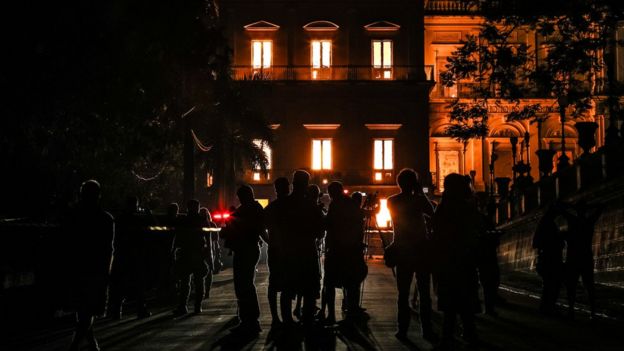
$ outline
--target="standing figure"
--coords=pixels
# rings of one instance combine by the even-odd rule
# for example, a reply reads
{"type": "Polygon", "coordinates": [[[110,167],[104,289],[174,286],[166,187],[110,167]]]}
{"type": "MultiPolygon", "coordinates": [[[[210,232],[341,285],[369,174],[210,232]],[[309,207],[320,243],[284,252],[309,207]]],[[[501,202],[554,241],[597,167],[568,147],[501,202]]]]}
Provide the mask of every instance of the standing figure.
{"type": "Polygon", "coordinates": [[[80,190],[80,204],[78,208],[72,215],[67,225],[68,245],[67,259],[69,264],[67,266],[70,276],[70,300],[77,313],[77,323],[70,350],[80,350],[81,343],[86,340],[90,350],[100,350],[93,329],[93,324],[95,317],[104,313],[106,305],[108,287],[113,253],[114,225],[113,217],[99,206],[100,194],[100,184],[94,180],[90,180],[83,183],[80,190]]]}
{"type": "Polygon", "coordinates": [[[189,312],[187,307],[191,286],[191,277],[194,283],[195,293],[195,303],[194,307],[197,314],[202,313],[202,302],[205,292],[205,284],[204,279],[208,272],[208,268],[206,262],[206,257],[207,243],[202,228],[208,225],[205,218],[200,215],[200,203],[196,200],[190,200],[187,204],[187,215],[179,220],[179,225],[176,231],[175,244],[175,274],[179,283],[179,301],[177,309],[174,312],[175,315],[183,315],[189,312]]]}
{"type": "Polygon", "coordinates": [[[427,230],[427,221],[433,214],[433,207],[424,193],[418,179],[416,172],[410,169],[403,169],[397,177],[397,183],[400,188],[401,192],[388,198],[388,207],[394,228],[394,239],[393,244],[396,249],[397,257],[396,271],[398,294],[398,331],[395,336],[400,339],[406,339],[411,317],[409,302],[410,288],[414,274],[416,274],[417,285],[420,298],[420,316],[423,338],[430,341],[437,338],[432,329],[431,318],[432,311],[430,294],[431,282],[431,253],[427,230]]]}
{"type": "MultiPolygon", "coordinates": [[[[265,224],[268,230],[268,265],[269,271],[268,298],[272,321],[272,326],[276,326],[280,324],[280,319],[278,314],[277,299],[278,293],[283,292],[285,283],[283,253],[286,248],[282,246],[284,241],[283,237],[286,233],[284,213],[286,198],[289,194],[290,190],[290,184],[287,178],[281,177],[276,179],[274,184],[276,196],[276,200],[272,201],[264,210],[265,216],[265,224]]],[[[292,321],[291,311],[288,308],[285,312],[282,307],[282,319],[286,322],[292,321]]]]}
{"type": "Polygon", "coordinates": [[[555,220],[560,213],[557,204],[551,204],[543,215],[538,224],[534,235],[532,244],[533,248],[537,250],[537,263],[536,268],[537,272],[543,279],[542,292],[540,303],[540,312],[546,315],[552,315],[556,310],[556,303],[559,295],[562,279],[564,273],[563,258],[564,239],[555,220]]]}
{"type": "Polygon", "coordinates": [[[148,255],[147,228],[153,224],[150,217],[139,213],[139,201],[137,197],[131,196],[126,199],[126,207],[118,217],[116,226],[115,257],[112,268],[109,313],[113,319],[121,319],[123,304],[126,298],[131,297],[136,299],[137,307],[137,318],[145,318],[151,316],[146,304],[146,293],[149,277],[146,271],[151,268],[147,263],[148,255]]]}
{"type": "MultiPolygon", "coordinates": [[[[477,262],[479,277],[483,292],[485,309],[485,313],[492,316],[498,316],[495,307],[499,299],[498,294],[498,289],[500,285],[500,272],[498,262],[498,249],[500,232],[496,230],[494,222],[495,211],[490,211],[484,206],[480,206],[480,213],[484,226],[480,232],[478,237],[477,258],[477,262]]],[[[483,203],[478,201],[480,205],[483,203]]]]}
{"type": "Polygon", "coordinates": [[[567,289],[569,304],[569,317],[574,319],[574,308],[576,297],[576,288],[578,283],[579,277],[582,278],[584,288],[587,292],[590,306],[591,317],[594,318],[596,311],[596,303],[594,273],[594,263],[592,246],[595,225],[602,213],[603,207],[591,207],[583,200],[581,200],[570,208],[576,213],[573,214],[566,210],[563,213],[568,222],[569,233],[566,239],[567,243],[566,269],[567,277],[567,289]]]}
{"type": "Polygon", "coordinates": [[[218,227],[212,220],[212,217],[208,209],[203,206],[200,210],[200,216],[202,217],[204,224],[202,230],[206,244],[204,252],[204,260],[208,267],[208,271],[205,280],[205,288],[204,299],[208,299],[209,297],[212,284],[213,280],[213,274],[215,271],[215,254],[214,256],[215,249],[214,242],[215,242],[214,238],[218,236],[216,232],[208,231],[204,231],[204,229],[210,230],[218,227]]]}
{"type": "Polygon", "coordinates": [[[461,317],[463,329],[463,338],[470,344],[477,344],[477,338],[474,314],[480,311],[480,306],[478,294],[477,254],[478,234],[482,229],[481,218],[472,198],[471,188],[464,176],[454,173],[445,176],[444,184],[444,191],[441,203],[437,208],[433,220],[433,237],[436,253],[438,273],[438,308],[444,312],[443,329],[443,346],[452,346],[455,324],[457,314],[461,317]]]}
{"type": "Polygon", "coordinates": [[[319,254],[317,248],[317,240],[321,239],[324,233],[322,223],[323,214],[318,206],[308,198],[307,191],[310,175],[301,169],[293,174],[293,191],[286,199],[286,209],[284,213],[286,224],[287,235],[284,236],[283,245],[288,250],[284,252],[285,277],[288,283],[283,294],[286,298],[281,300],[282,308],[291,309],[291,299],[300,294],[303,298],[303,308],[302,319],[304,324],[309,326],[313,323],[316,306],[316,301],[320,296],[320,275],[319,254]]]}
{"type": "Polygon", "coordinates": [[[241,205],[233,212],[229,223],[221,232],[225,240],[225,246],[233,251],[233,275],[235,292],[238,302],[238,315],[240,322],[231,332],[253,335],[258,334],[261,330],[259,322],[260,311],[255,283],[256,266],[258,262],[260,253],[261,237],[265,237],[266,233],[264,227],[264,214],[262,206],[255,200],[253,191],[250,186],[244,185],[237,190],[237,196],[241,205]]]}
{"type": "Polygon", "coordinates": [[[166,215],[162,223],[167,228],[166,243],[161,250],[166,251],[164,259],[160,264],[166,267],[159,271],[166,272],[161,279],[164,281],[162,285],[164,286],[166,296],[168,301],[172,301],[175,299],[176,291],[175,260],[175,237],[182,218],[179,212],[179,206],[176,202],[168,204],[166,211],[166,215]]]}
{"type": "Polygon", "coordinates": [[[327,214],[326,223],[327,234],[325,239],[326,245],[324,287],[328,310],[327,322],[331,324],[335,323],[335,288],[344,288],[347,317],[351,317],[360,312],[360,285],[367,275],[367,268],[363,255],[363,218],[361,209],[353,200],[344,194],[342,184],[338,182],[332,182],[327,189],[332,200],[327,214]]]}

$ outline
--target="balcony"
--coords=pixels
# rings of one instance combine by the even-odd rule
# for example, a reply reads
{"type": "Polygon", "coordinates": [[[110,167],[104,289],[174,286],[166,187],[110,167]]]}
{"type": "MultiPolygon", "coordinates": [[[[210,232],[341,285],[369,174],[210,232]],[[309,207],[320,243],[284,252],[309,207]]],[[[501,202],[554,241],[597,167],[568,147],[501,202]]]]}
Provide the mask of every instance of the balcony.
{"type": "Polygon", "coordinates": [[[476,13],[478,9],[475,5],[466,3],[462,1],[456,0],[431,0],[427,2],[426,1],[425,10],[426,15],[463,15],[472,14],[476,13]]]}
{"type": "Polygon", "coordinates": [[[254,68],[250,66],[232,66],[232,76],[234,80],[245,81],[361,81],[433,81],[433,65],[427,66],[395,66],[384,68],[380,68],[369,66],[335,66],[318,68],[314,68],[310,66],[275,66],[268,68],[254,68]]]}

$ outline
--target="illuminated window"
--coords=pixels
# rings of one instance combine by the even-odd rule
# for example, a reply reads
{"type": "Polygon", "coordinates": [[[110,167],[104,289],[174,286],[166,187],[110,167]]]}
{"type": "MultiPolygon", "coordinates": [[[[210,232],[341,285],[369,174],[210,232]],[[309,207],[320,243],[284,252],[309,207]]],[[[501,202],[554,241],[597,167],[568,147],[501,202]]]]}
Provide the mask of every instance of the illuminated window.
{"type": "Polygon", "coordinates": [[[372,58],[373,64],[374,78],[379,79],[392,79],[392,59],[393,61],[392,52],[392,40],[372,40],[372,58]]]}
{"type": "Polygon", "coordinates": [[[374,170],[393,170],[393,139],[374,139],[374,170]]]}
{"type": "Polygon", "coordinates": [[[331,139],[313,139],[312,144],[312,170],[330,170],[332,167],[332,150],[331,139]]]}
{"type": "MultiPolygon", "coordinates": [[[[270,170],[272,166],[272,151],[270,147],[267,142],[259,139],[257,139],[252,142],[264,153],[267,160],[267,165],[266,170],[270,170]]],[[[256,181],[260,181],[262,176],[260,171],[262,170],[259,164],[254,165],[253,180],[256,181]]],[[[269,179],[269,175],[267,174],[266,178],[269,179]]]]}
{"type": "Polygon", "coordinates": [[[270,68],[272,63],[272,42],[265,40],[253,40],[252,43],[252,66],[254,69],[265,68],[270,68]]]}
{"type": "Polygon", "coordinates": [[[331,41],[327,40],[323,40],[319,41],[312,41],[312,68],[329,68],[331,65],[331,41]]]}

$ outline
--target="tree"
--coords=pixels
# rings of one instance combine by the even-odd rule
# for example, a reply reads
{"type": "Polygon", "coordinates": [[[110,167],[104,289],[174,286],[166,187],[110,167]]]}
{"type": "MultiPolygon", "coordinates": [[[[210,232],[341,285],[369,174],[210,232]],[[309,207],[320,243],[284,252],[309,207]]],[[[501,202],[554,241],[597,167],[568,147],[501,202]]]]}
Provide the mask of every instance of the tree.
{"type": "MultiPolygon", "coordinates": [[[[517,105],[512,114],[507,115],[508,119],[540,118],[536,114],[542,107],[534,104],[524,105],[520,103],[521,98],[548,97],[557,99],[563,123],[569,105],[573,116],[580,116],[589,109],[594,96],[605,92],[599,88],[606,83],[608,94],[615,94],[614,79],[605,79],[600,75],[605,65],[603,53],[618,43],[613,40],[617,24],[624,16],[624,4],[615,0],[555,0],[546,2],[533,0],[461,0],[479,8],[479,14],[485,18],[479,36],[470,36],[448,61],[446,73],[442,74],[442,83],[447,86],[452,86],[463,80],[474,81],[472,103],[456,101],[452,105],[451,119],[455,124],[448,129],[449,134],[456,137],[465,138],[464,133],[471,137],[487,135],[487,109],[493,99],[495,104],[504,101],[517,105]],[[534,30],[542,40],[542,47],[531,47],[511,40],[512,34],[519,30],[534,30]],[[539,61],[534,60],[541,55],[540,50],[547,52],[539,61]],[[479,113],[475,114],[472,106],[476,106],[479,113]],[[471,128],[474,124],[480,128],[471,128]]],[[[618,109],[614,99],[610,99],[611,117],[618,109]]]]}
{"type": "Polygon", "coordinates": [[[0,157],[3,169],[1,187],[3,199],[0,212],[8,215],[23,214],[35,215],[55,204],[69,202],[81,182],[89,178],[96,178],[103,184],[106,206],[119,206],[126,195],[135,195],[160,202],[178,201],[181,197],[183,174],[183,143],[187,120],[199,125],[203,119],[218,118],[210,114],[226,93],[214,82],[228,75],[228,53],[218,22],[218,14],[212,0],[195,0],[182,3],[166,1],[111,1],[81,2],[65,6],[49,3],[33,5],[29,3],[11,3],[14,22],[3,23],[21,28],[7,44],[10,71],[7,79],[12,93],[2,107],[6,120],[0,134],[0,157]]]}

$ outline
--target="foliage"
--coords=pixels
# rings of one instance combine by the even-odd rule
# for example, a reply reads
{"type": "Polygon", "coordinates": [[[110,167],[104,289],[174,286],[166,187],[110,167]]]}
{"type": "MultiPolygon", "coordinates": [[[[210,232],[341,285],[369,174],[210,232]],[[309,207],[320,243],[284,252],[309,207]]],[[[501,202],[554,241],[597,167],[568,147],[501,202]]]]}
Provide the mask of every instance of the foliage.
{"type": "MultiPolygon", "coordinates": [[[[531,118],[535,119],[540,108],[533,105],[522,106],[519,99],[534,97],[564,98],[572,106],[574,115],[579,115],[590,109],[592,96],[601,92],[600,88],[607,84],[607,91],[613,91],[599,73],[606,66],[602,54],[616,43],[613,35],[618,21],[624,18],[624,3],[614,0],[555,0],[551,1],[521,0],[500,1],[496,0],[462,0],[479,8],[484,21],[478,36],[469,36],[448,60],[447,71],[441,75],[442,83],[449,87],[464,81],[472,81],[473,104],[487,107],[492,99],[497,103],[504,100],[517,106],[507,118],[513,120],[531,118]],[[538,47],[531,47],[515,40],[515,33],[535,30],[540,41],[538,47]]],[[[465,124],[471,120],[470,109],[465,108],[450,116],[453,123],[461,127],[454,126],[447,131],[453,136],[456,131],[466,131],[465,124]],[[467,112],[460,116],[461,111],[467,112]]],[[[478,130],[468,136],[477,137],[483,136],[483,130],[478,130]]],[[[481,115],[478,123],[483,123],[481,115]]]]}
{"type": "MultiPolygon", "coordinates": [[[[13,22],[4,22],[10,27],[19,28],[6,44],[9,63],[8,84],[12,88],[2,108],[5,118],[0,134],[1,192],[3,198],[0,215],[44,215],[49,208],[71,202],[80,183],[93,177],[102,183],[106,207],[118,207],[126,195],[137,195],[158,204],[180,200],[183,168],[184,114],[190,110],[204,112],[190,117],[197,123],[210,119],[215,106],[229,94],[235,95],[234,89],[216,90],[215,80],[228,75],[228,52],[218,21],[217,8],[211,0],[195,0],[183,2],[137,0],[104,2],[82,2],[63,6],[53,3],[12,2],[7,11],[14,14],[13,22]],[[29,19],[28,25],[23,24],[24,17],[29,19]]],[[[228,114],[224,108],[243,109],[243,101],[221,104],[221,120],[228,114]]],[[[242,139],[248,134],[237,134],[242,139]]]]}

